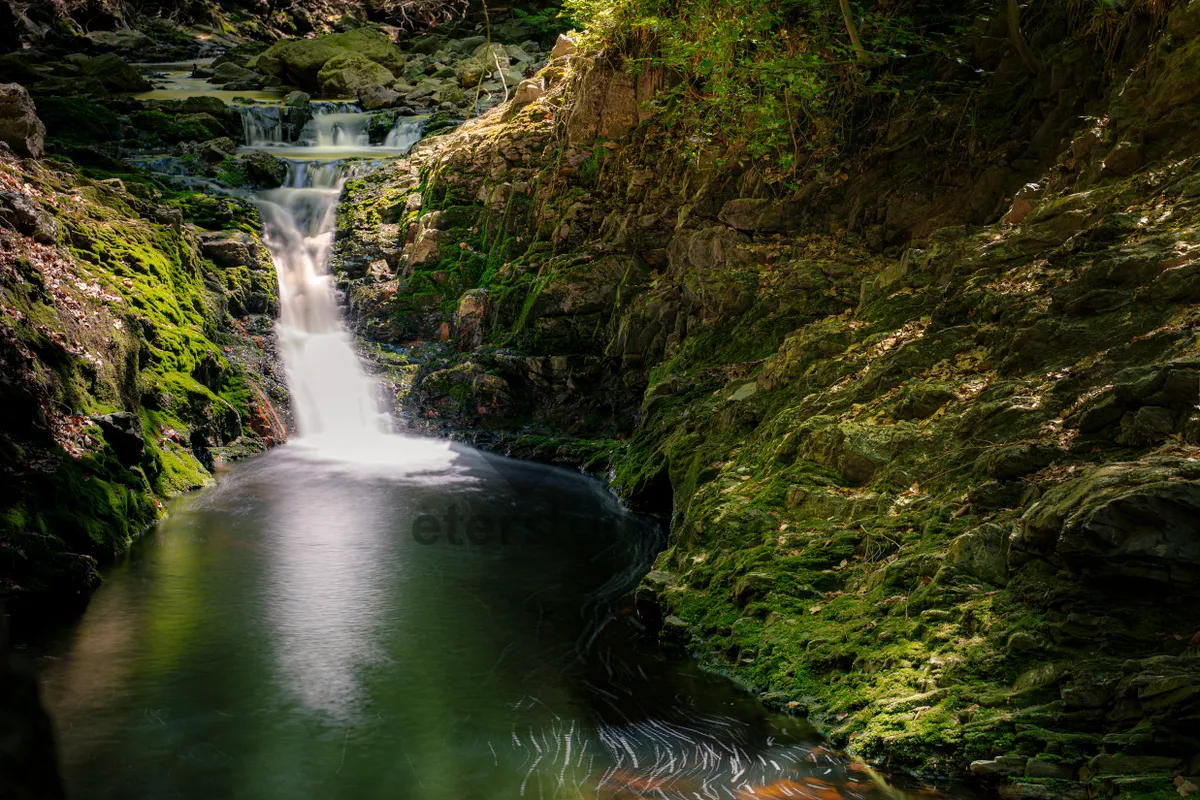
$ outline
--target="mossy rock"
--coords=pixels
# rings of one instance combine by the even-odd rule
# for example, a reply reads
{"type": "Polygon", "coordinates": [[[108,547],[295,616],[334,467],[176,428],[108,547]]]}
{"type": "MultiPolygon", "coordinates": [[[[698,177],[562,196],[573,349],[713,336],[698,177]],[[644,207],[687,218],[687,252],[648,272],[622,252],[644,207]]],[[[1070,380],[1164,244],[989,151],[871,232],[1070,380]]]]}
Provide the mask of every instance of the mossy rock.
{"type": "Polygon", "coordinates": [[[319,90],[325,95],[335,97],[354,97],[358,89],[375,84],[387,85],[393,82],[395,76],[385,67],[356,52],[344,52],[333,57],[323,65],[318,75],[319,90]]]}

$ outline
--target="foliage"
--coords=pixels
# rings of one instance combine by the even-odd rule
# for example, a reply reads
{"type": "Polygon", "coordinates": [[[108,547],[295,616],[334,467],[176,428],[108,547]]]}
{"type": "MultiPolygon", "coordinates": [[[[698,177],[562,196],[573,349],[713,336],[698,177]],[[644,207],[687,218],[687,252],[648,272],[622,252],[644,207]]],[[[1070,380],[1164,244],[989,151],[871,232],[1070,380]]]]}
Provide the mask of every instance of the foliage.
{"type": "Polygon", "coordinates": [[[845,123],[855,103],[870,97],[896,99],[902,86],[894,66],[899,59],[939,50],[941,44],[901,12],[902,5],[880,3],[855,9],[857,31],[873,59],[886,66],[878,70],[858,63],[838,4],[830,0],[715,0],[703,3],[684,3],[677,0],[567,0],[567,10],[585,28],[585,45],[627,62],[637,71],[664,69],[669,86],[659,105],[668,125],[686,124],[692,145],[701,150],[719,142],[731,144],[753,163],[766,184],[795,188],[807,169],[816,170],[839,154],[846,140],[845,123]]]}
{"type": "Polygon", "coordinates": [[[1067,0],[1073,24],[1093,38],[1107,58],[1113,60],[1123,40],[1138,17],[1147,17],[1157,24],[1175,4],[1177,0],[1131,0],[1127,2],[1116,2],[1112,0],[1067,0]]]}

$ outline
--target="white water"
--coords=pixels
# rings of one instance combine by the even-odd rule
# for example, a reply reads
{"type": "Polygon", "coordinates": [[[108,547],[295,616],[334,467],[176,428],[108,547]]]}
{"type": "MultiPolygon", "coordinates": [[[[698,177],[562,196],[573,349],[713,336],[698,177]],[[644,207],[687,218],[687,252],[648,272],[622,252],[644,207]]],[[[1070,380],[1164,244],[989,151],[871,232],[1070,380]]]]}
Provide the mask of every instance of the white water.
{"type": "MultiPolygon", "coordinates": [[[[443,467],[450,452],[445,443],[391,435],[391,418],[381,410],[379,386],[366,372],[356,353],[352,336],[345,326],[328,263],[333,247],[337,204],[345,181],[370,165],[369,161],[343,159],[395,155],[406,150],[420,138],[421,121],[405,120],[389,136],[390,147],[371,147],[366,143],[367,115],[334,109],[313,119],[331,123],[319,126],[315,146],[293,145],[289,155],[310,157],[288,160],[288,177],[283,187],[254,194],[263,220],[264,240],[272,255],[279,279],[281,313],[278,334],[297,431],[294,443],[313,456],[420,469],[443,467]]],[[[282,140],[277,130],[270,131],[269,117],[255,116],[256,144],[267,147],[282,140]]]]}
{"type": "Polygon", "coordinates": [[[327,267],[333,241],[336,207],[344,177],[339,168],[309,170],[304,162],[291,162],[288,187],[261,192],[257,199],[263,218],[266,243],[272,254],[279,277],[281,314],[278,330],[299,436],[338,440],[356,440],[388,432],[387,417],[378,410],[378,389],[362,368],[341,317],[336,294],[327,267]]]}

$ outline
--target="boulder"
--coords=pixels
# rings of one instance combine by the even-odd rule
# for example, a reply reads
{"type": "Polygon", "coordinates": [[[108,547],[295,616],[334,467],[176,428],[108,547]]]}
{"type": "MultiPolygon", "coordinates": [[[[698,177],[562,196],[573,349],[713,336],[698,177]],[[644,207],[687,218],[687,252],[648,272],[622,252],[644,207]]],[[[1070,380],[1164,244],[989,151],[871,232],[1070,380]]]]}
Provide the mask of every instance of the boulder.
{"type": "Polygon", "coordinates": [[[57,239],[58,229],[54,218],[45,212],[31,199],[15,191],[0,191],[0,219],[9,227],[43,244],[53,244],[57,239]]]}
{"type": "Polygon", "coordinates": [[[19,155],[40,158],[44,151],[45,127],[36,114],[36,106],[24,87],[15,83],[0,84],[0,140],[6,143],[19,155]]]}
{"type": "Polygon", "coordinates": [[[196,154],[209,164],[218,164],[236,153],[236,143],[229,137],[219,137],[202,143],[198,146],[186,145],[184,147],[193,147],[196,154]]]}
{"type": "MultiPolygon", "coordinates": [[[[33,84],[51,76],[52,71],[39,60],[32,57],[24,52],[14,52],[0,55],[0,75],[6,79],[25,85],[33,84]]],[[[82,56],[84,60],[89,60],[86,56],[82,56]]]]}
{"type": "Polygon", "coordinates": [[[282,99],[282,106],[290,108],[306,108],[311,100],[311,96],[305,92],[296,90],[289,93],[282,99]]]}
{"type": "Polygon", "coordinates": [[[208,81],[217,85],[241,82],[249,82],[257,84],[261,84],[263,76],[253,71],[230,62],[226,62],[216,67],[208,81]]]}
{"type": "MultiPolygon", "coordinates": [[[[352,54],[374,63],[395,74],[402,73],[407,59],[386,34],[374,28],[359,28],[347,32],[310,39],[279,42],[250,61],[247,66],[251,69],[286,80],[308,91],[322,90],[321,71],[335,57],[352,54]]],[[[387,81],[373,80],[366,83],[390,83],[391,77],[387,81]]]]}
{"type": "Polygon", "coordinates": [[[264,74],[280,78],[309,91],[315,91],[319,89],[318,75],[327,62],[342,51],[329,44],[324,37],[320,39],[283,41],[276,44],[248,62],[247,67],[264,74]]]}
{"type": "Polygon", "coordinates": [[[445,38],[436,34],[429,34],[414,40],[409,44],[408,49],[412,54],[426,55],[430,55],[437,52],[441,48],[445,38]]]}
{"type": "Polygon", "coordinates": [[[434,100],[440,103],[450,103],[457,106],[465,102],[465,94],[461,88],[452,84],[443,84],[440,88],[435,91],[432,96],[434,100]]]}
{"type": "Polygon", "coordinates": [[[456,67],[456,72],[460,85],[464,88],[475,88],[482,80],[487,71],[481,59],[469,58],[458,63],[456,67]]]}
{"type": "Polygon", "coordinates": [[[1009,574],[1008,559],[1009,531],[1000,524],[986,523],[959,536],[950,543],[946,558],[947,562],[980,579],[992,584],[1002,586],[1008,582],[1009,574]]]}
{"type": "Polygon", "coordinates": [[[527,105],[541,98],[545,95],[544,81],[540,78],[530,78],[520,82],[513,94],[512,102],[515,107],[519,107],[527,105]]]}
{"type": "Polygon", "coordinates": [[[510,58],[514,61],[524,65],[532,62],[533,58],[525,49],[518,45],[507,45],[506,49],[510,58]]]}
{"type": "Polygon", "coordinates": [[[329,60],[321,69],[318,76],[318,84],[322,93],[326,95],[340,97],[355,96],[358,89],[373,84],[387,85],[393,82],[394,76],[387,68],[358,53],[347,52],[337,55],[329,60]]]}
{"type": "Polygon", "coordinates": [[[120,30],[97,31],[85,34],[86,38],[96,50],[107,52],[112,51],[128,55],[138,55],[154,45],[154,39],[141,31],[128,29],[120,30]]]}
{"type": "Polygon", "coordinates": [[[116,412],[91,418],[100,428],[106,441],[124,465],[133,466],[138,464],[144,452],[145,447],[140,416],[130,412],[116,412]]]}
{"type": "Polygon", "coordinates": [[[1120,177],[1129,176],[1142,166],[1141,150],[1136,144],[1126,141],[1118,143],[1104,160],[1102,167],[1104,173],[1120,177]]]}
{"type": "Polygon", "coordinates": [[[799,216],[799,205],[795,203],[781,202],[763,199],[741,198],[726,202],[717,217],[726,224],[739,230],[761,232],[785,232],[793,228],[799,216]]]}
{"type": "Polygon", "coordinates": [[[567,33],[560,34],[550,54],[552,59],[561,57],[572,56],[578,52],[578,48],[573,39],[567,33]]]}
{"type": "Polygon", "coordinates": [[[253,268],[262,267],[263,261],[259,243],[249,233],[219,231],[201,234],[200,245],[202,254],[221,267],[232,267],[247,266],[253,268]]]}
{"type": "Polygon", "coordinates": [[[369,111],[392,107],[402,98],[398,92],[379,84],[371,84],[366,86],[359,87],[356,94],[360,105],[364,110],[369,111]]]}
{"type": "Polygon", "coordinates": [[[472,54],[472,58],[477,59],[484,63],[489,71],[507,67],[511,61],[507,50],[504,45],[496,43],[489,46],[485,44],[477,48],[472,54]]]}
{"type": "Polygon", "coordinates": [[[460,55],[464,55],[473,52],[482,45],[486,45],[487,41],[487,36],[477,35],[451,41],[447,45],[447,49],[451,52],[460,55]]]}
{"type": "Polygon", "coordinates": [[[91,59],[81,66],[82,73],[101,82],[109,92],[141,92],[150,90],[152,87],[149,81],[116,53],[108,53],[91,59]]]}
{"type": "Polygon", "coordinates": [[[405,97],[409,100],[418,100],[429,97],[439,90],[444,86],[443,82],[431,79],[426,79],[417,84],[405,97]]]}
{"type": "Polygon", "coordinates": [[[29,87],[33,93],[40,96],[71,96],[104,97],[110,92],[107,88],[99,79],[89,76],[81,76],[77,77],[56,77],[41,81],[29,87]]]}

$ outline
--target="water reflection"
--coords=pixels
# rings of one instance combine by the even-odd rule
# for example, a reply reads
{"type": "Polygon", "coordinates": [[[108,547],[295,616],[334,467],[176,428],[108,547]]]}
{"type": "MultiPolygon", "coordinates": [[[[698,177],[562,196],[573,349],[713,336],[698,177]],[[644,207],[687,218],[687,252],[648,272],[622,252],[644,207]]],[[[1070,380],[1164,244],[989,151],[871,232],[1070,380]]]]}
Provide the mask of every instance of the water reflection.
{"type": "Polygon", "coordinates": [[[643,648],[619,613],[658,544],[658,530],[627,514],[596,484],[573,474],[443,446],[404,466],[396,455],[365,466],[290,446],[230,469],[216,489],[174,503],[171,517],[110,575],[77,630],[48,650],[44,666],[45,694],[60,733],[64,773],[76,798],[414,798],[629,798],[884,797],[884,789],[831,753],[796,719],[771,716],[723,682],[643,648]]]}

